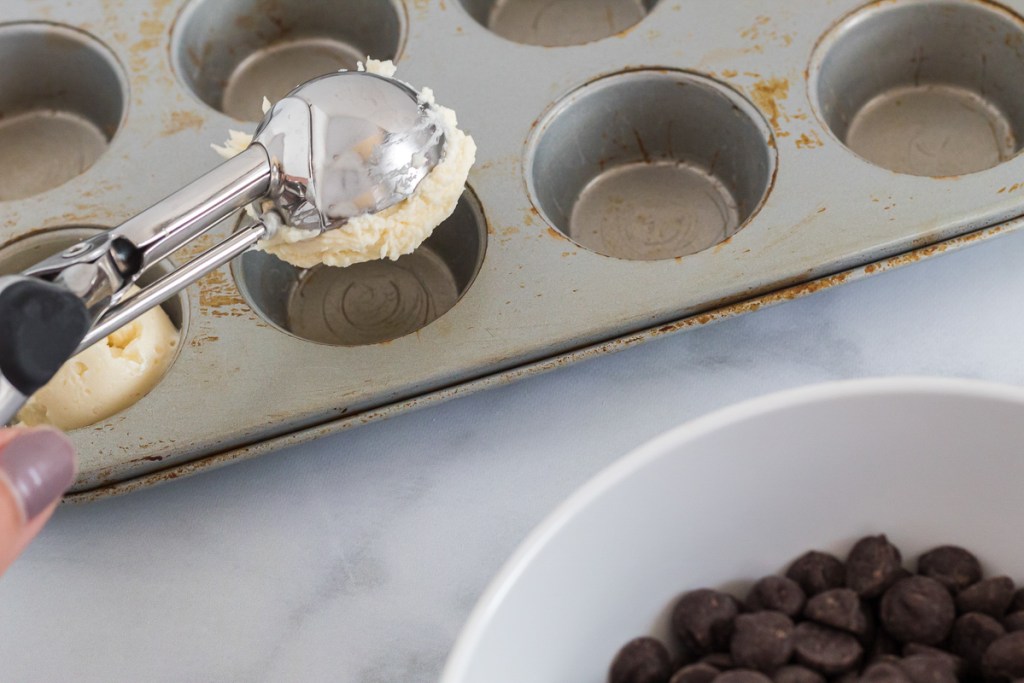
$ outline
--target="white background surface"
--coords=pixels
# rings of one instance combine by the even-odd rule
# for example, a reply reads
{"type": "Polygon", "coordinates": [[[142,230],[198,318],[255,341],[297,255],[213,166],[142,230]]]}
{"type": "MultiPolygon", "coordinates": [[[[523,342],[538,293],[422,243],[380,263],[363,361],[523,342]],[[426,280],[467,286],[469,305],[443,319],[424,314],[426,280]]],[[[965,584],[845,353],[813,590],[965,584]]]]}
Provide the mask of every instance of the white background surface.
{"type": "Polygon", "coordinates": [[[168,485],[89,505],[63,508],[26,555],[0,582],[0,681],[350,681],[364,683],[433,681],[437,678],[449,649],[479,594],[528,531],[575,488],[628,450],[670,427],[724,405],[783,388],[834,379],[909,374],[974,377],[1024,385],[1024,234],[1017,234],[776,307],[687,332],[520,382],[168,485]]]}

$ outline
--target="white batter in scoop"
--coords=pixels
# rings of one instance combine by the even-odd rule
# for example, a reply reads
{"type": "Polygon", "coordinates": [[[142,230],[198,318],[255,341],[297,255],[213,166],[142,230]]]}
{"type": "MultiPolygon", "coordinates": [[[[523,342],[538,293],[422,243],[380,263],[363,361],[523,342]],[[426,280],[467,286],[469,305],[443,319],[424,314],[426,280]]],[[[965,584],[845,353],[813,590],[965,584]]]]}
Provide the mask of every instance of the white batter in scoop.
{"type": "MultiPolygon", "coordinates": [[[[255,246],[298,267],[307,268],[321,264],[343,267],[362,262],[388,258],[394,260],[413,251],[429,237],[437,226],[452,214],[463,191],[470,169],[475,161],[476,147],[474,139],[457,128],[456,112],[435,104],[432,90],[424,88],[420,94],[420,100],[434,106],[444,127],[445,149],[443,158],[423,180],[411,197],[380,212],[352,218],[342,227],[311,237],[309,232],[284,226],[268,239],[255,246]]],[[[214,149],[227,159],[249,147],[253,136],[230,130],[228,140],[223,147],[214,145],[214,149]]],[[[365,68],[360,64],[359,69],[389,78],[393,77],[396,69],[392,62],[368,59],[365,68]]]]}

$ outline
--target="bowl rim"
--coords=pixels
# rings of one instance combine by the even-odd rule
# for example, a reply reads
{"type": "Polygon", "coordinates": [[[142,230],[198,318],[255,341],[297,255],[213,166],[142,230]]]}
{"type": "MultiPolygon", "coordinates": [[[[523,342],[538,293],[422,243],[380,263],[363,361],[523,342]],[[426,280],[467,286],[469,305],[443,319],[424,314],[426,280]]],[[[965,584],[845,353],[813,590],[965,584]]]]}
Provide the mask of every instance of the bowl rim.
{"type": "Polygon", "coordinates": [[[532,529],[490,581],[478,600],[452,646],[439,683],[466,683],[466,674],[482,638],[507,595],[534,559],[570,520],[622,480],[682,446],[709,434],[750,419],[808,404],[861,397],[922,396],[943,396],[995,400],[1024,407],[1024,387],[977,379],[915,376],[900,376],[823,382],[774,392],[747,399],[686,421],[637,446],[590,478],[550,512],[532,529]]]}

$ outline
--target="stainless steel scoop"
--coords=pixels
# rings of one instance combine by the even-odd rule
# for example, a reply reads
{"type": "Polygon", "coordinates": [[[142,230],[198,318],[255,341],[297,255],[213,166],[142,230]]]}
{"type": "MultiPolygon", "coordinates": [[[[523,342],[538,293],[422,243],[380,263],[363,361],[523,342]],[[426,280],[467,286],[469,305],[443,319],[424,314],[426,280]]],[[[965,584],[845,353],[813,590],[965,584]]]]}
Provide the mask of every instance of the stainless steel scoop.
{"type": "Polygon", "coordinates": [[[313,79],[295,89],[270,110],[245,151],[116,228],[79,243],[16,276],[0,277],[0,426],[10,421],[27,398],[47,382],[66,360],[241,253],[285,224],[316,234],[343,226],[350,218],[383,210],[409,197],[443,155],[444,136],[434,108],[419,101],[416,91],[397,81],[363,72],[340,72],[313,79]],[[260,218],[211,249],[128,298],[129,289],[145,271],[244,206],[254,204],[260,218]]]}

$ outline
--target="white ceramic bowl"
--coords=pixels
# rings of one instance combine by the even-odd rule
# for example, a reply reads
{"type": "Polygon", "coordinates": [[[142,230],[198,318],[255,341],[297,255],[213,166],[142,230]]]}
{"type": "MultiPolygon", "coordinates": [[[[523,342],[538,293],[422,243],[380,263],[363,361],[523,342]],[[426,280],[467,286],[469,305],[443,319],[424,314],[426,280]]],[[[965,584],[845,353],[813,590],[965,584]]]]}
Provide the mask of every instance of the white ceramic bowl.
{"type": "Polygon", "coordinates": [[[666,635],[669,609],[681,592],[702,587],[721,587],[742,591],[752,580],[781,570],[800,553],[813,548],[844,554],[855,539],[869,533],[886,533],[910,561],[935,544],[954,543],[975,551],[985,568],[1024,578],[1024,390],[962,380],[899,379],[847,382],[800,389],[750,401],[684,425],[643,446],[590,481],[535,530],[486,591],[455,646],[442,677],[443,683],[601,683],[614,654],[628,639],[645,634],[666,635]]]}

